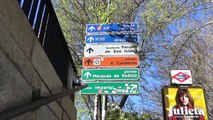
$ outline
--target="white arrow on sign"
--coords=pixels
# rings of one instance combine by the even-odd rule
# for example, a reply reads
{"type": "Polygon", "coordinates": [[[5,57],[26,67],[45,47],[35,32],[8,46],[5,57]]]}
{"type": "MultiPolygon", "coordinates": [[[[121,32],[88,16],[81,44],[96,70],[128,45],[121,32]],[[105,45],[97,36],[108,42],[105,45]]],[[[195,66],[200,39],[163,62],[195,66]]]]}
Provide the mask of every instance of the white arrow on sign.
{"type": "Polygon", "coordinates": [[[132,88],[137,88],[137,85],[135,84],[133,84],[129,86],[132,86],[132,88]]]}
{"type": "Polygon", "coordinates": [[[83,75],[86,76],[87,79],[90,75],[91,76],[90,72],[87,72],[83,75]]]}
{"type": "Polygon", "coordinates": [[[95,27],[92,26],[87,29],[91,31],[95,30],[95,27]]]}
{"type": "Polygon", "coordinates": [[[86,56],[90,56],[105,55],[113,55],[111,56],[116,55],[137,55],[138,51],[138,47],[134,45],[130,44],[125,44],[123,45],[86,45],[84,49],[84,55],[86,56]]]}
{"type": "Polygon", "coordinates": [[[90,37],[86,40],[88,41],[88,39],[91,43],[94,39],[93,37],[90,37]]]}
{"type": "Polygon", "coordinates": [[[130,85],[131,87],[130,92],[134,92],[132,93],[136,92],[137,88],[137,85],[135,83],[134,85],[130,85]]]}

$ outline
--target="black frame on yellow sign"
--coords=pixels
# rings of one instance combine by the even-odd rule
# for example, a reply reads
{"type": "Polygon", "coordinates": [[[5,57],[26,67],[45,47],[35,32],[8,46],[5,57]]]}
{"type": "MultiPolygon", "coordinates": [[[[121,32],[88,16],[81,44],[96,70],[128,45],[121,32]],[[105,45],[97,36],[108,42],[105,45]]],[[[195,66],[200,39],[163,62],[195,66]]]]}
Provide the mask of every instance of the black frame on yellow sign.
{"type": "Polygon", "coordinates": [[[206,105],[205,92],[203,88],[195,86],[185,87],[186,86],[180,87],[165,86],[162,90],[163,101],[164,119],[165,120],[182,120],[187,119],[192,120],[190,119],[197,120],[209,120],[208,117],[208,113],[206,105]],[[186,103],[181,103],[179,102],[186,98],[182,98],[180,101],[180,96],[184,96],[182,95],[187,96],[188,102],[187,106],[186,103]]]}

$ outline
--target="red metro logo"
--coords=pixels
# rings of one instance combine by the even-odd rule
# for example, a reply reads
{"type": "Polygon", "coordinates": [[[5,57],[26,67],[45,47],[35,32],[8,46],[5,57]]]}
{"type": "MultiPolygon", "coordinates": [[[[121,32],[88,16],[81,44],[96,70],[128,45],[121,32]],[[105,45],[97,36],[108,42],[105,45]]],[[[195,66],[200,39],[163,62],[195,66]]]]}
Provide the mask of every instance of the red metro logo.
{"type": "Polygon", "coordinates": [[[177,73],[176,75],[172,76],[172,78],[177,80],[181,82],[183,82],[189,79],[190,77],[190,76],[181,72],[177,73]]]}

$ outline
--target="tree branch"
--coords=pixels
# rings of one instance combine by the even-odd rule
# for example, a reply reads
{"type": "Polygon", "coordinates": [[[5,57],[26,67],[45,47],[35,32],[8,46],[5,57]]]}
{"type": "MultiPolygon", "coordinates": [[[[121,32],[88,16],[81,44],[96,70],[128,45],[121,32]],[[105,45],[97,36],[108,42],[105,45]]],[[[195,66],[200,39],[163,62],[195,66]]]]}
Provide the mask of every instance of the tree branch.
{"type": "Polygon", "coordinates": [[[209,22],[204,24],[200,27],[195,30],[190,34],[182,45],[181,48],[180,48],[175,56],[175,58],[173,62],[172,63],[173,66],[178,59],[178,57],[183,48],[193,35],[198,31],[207,26],[211,24],[213,24],[213,21],[211,21],[209,22]]]}

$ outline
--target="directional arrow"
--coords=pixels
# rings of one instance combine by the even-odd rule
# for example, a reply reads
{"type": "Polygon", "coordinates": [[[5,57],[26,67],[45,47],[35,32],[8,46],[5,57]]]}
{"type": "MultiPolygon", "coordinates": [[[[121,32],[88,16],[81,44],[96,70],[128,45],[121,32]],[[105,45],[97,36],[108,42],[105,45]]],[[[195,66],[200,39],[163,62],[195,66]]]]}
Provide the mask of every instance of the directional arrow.
{"type": "Polygon", "coordinates": [[[86,40],[89,40],[91,42],[95,39],[92,37],[90,37],[86,40]]]}
{"type": "Polygon", "coordinates": [[[95,30],[96,29],[92,26],[87,29],[91,31],[95,30]]]}
{"type": "Polygon", "coordinates": [[[83,75],[86,76],[87,79],[90,75],[91,76],[90,72],[87,72],[83,75]]]}
{"type": "Polygon", "coordinates": [[[88,52],[90,53],[94,51],[91,47],[85,51],[88,52]]]}
{"type": "Polygon", "coordinates": [[[137,86],[136,84],[132,85],[129,85],[133,87],[130,89],[134,89],[138,87],[137,86]]]}
{"type": "Polygon", "coordinates": [[[89,59],[86,61],[84,62],[88,64],[86,65],[91,65],[89,64],[93,62],[89,59]]]}

